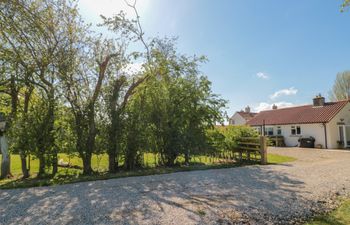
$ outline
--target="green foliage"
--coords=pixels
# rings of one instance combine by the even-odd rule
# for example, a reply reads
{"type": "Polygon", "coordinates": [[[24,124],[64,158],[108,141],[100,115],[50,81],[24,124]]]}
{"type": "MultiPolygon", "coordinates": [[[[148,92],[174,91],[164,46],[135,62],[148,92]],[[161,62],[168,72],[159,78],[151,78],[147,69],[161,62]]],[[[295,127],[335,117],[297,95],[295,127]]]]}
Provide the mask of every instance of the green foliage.
{"type": "Polygon", "coordinates": [[[102,171],[99,164],[108,165],[103,171],[116,172],[123,169],[134,170],[151,164],[155,166],[163,165],[170,166],[193,163],[196,158],[205,162],[208,155],[220,152],[233,147],[229,139],[245,134],[242,130],[235,133],[216,131],[207,131],[223,121],[226,101],[212,92],[211,83],[200,71],[201,65],[207,61],[206,57],[189,56],[179,53],[176,47],[176,39],[158,38],[146,40],[135,8],[136,20],[129,20],[122,12],[111,18],[102,17],[103,23],[116,37],[106,38],[91,31],[81,18],[75,0],[20,0],[15,2],[5,1],[0,3],[0,51],[1,57],[0,95],[1,111],[7,114],[9,128],[8,130],[11,152],[19,157],[24,178],[31,177],[29,172],[40,175],[50,174],[54,178],[56,173],[62,178],[58,165],[59,158],[64,154],[64,159],[72,162],[78,158],[84,174],[92,174],[94,170],[102,171]],[[135,72],[128,70],[129,65],[142,62],[142,70],[135,72]],[[144,51],[134,52],[133,42],[141,43],[144,47],[144,51]]]}
{"type": "MultiPolygon", "coordinates": [[[[157,174],[174,173],[172,172],[199,170],[229,168],[238,166],[240,165],[214,157],[209,157],[206,155],[199,155],[191,158],[190,165],[188,166],[166,167],[159,167],[157,162],[160,160],[157,155],[150,153],[145,153],[143,157],[146,168],[131,171],[121,170],[116,174],[106,173],[108,170],[108,157],[106,154],[98,155],[93,155],[92,160],[92,166],[95,171],[99,171],[100,173],[87,176],[81,174],[81,170],[64,168],[60,168],[57,174],[53,177],[48,177],[39,179],[35,177],[39,168],[39,164],[38,160],[32,157],[30,161],[32,176],[27,179],[20,179],[21,169],[20,159],[19,155],[12,155],[11,170],[16,179],[8,179],[0,181],[0,189],[20,188],[38,186],[44,186],[70,183],[88,181],[135,176],[141,176],[157,174]]],[[[296,158],[272,154],[268,154],[268,159],[269,163],[282,163],[294,161],[296,158]]],[[[58,158],[77,166],[82,167],[83,164],[81,159],[77,156],[64,154],[59,154],[58,158]]],[[[184,157],[178,159],[179,162],[184,162],[184,157]]]]}
{"type": "Polygon", "coordinates": [[[330,93],[330,96],[331,100],[335,101],[339,101],[349,99],[350,95],[350,71],[345,71],[337,74],[334,84],[330,93]]]}
{"type": "Polygon", "coordinates": [[[306,223],[306,225],[343,225],[350,224],[350,200],[345,200],[338,209],[337,209],[333,212],[326,215],[320,216],[314,219],[310,222],[306,223]]]}
{"type": "MultiPolygon", "coordinates": [[[[224,108],[226,102],[211,92],[211,84],[206,77],[201,75],[198,66],[206,60],[202,57],[187,57],[176,52],[173,40],[166,39],[164,40],[155,40],[153,43],[152,56],[153,62],[152,66],[156,74],[150,76],[146,82],[138,88],[138,94],[134,96],[129,106],[132,117],[127,117],[129,122],[136,121],[132,126],[136,128],[141,127],[134,135],[134,139],[128,139],[126,147],[135,146],[135,141],[141,143],[144,141],[144,146],[149,146],[149,151],[155,151],[160,154],[162,164],[170,166],[174,165],[176,158],[184,154],[187,162],[189,159],[189,155],[196,155],[204,152],[207,148],[206,129],[214,126],[215,122],[222,121],[223,115],[222,109],[224,108]]],[[[152,71],[146,71],[144,77],[152,71]]]]}
{"type": "MultiPolygon", "coordinates": [[[[223,144],[223,145],[219,146],[223,149],[232,150],[236,149],[238,147],[238,143],[237,142],[239,138],[244,137],[257,137],[258,133],[253,129],[247,126],[237,126],[229,125],[227,126],[217,126],[216,128],[219,133],[224,137],[223,144]]],[[[220,138],[218,142],[221,142],[220,138]]]]}
{"type": "Polygon", "coordinates": [[[344,0],[344,1],[341,7],[341,12],[344,12],[346,9],[347,8],[350,6],[350,0],[344,0]]]}

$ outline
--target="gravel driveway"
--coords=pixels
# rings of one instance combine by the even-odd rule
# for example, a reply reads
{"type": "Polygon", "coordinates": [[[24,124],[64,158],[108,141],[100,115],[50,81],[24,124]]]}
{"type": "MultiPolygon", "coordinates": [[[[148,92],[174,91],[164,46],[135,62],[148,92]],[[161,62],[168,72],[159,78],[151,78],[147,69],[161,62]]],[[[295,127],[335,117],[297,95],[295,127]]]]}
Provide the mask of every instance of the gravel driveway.
{"type": "Polygon", "coordinates": [[[320,210],[328,210],[336,205],[335,196],[349,194],[350,186],[350,152],[297,149],[269,149],[269,152],[292,156],[299,159],[294,162],[281,165],[257,166],[250,166],[238,168],[172,173],[172,174],[125,178],[65,185],[61,186],[11,190],[0,190],[0,224],[172,224],[246,224],[291,224],[302,220],[320,210]]]}

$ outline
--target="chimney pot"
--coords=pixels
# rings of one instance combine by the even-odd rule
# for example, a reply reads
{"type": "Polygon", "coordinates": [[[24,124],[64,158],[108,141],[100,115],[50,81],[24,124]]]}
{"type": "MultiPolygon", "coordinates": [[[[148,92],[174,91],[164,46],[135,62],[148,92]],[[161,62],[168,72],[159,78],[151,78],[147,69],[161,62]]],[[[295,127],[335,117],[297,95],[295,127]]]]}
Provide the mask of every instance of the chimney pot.
{"type": "Polygon", "coordinates": [[[278,106],[274,104],[273,103],[272,109],[274,110],[278,109],[278,106]]]}
{"type": "Polygon", "coordinates": [[[249,106],[248,105],[245,109],[246,114],[247,113],[250,113],[250,109],[251,110],[249,106]]]}

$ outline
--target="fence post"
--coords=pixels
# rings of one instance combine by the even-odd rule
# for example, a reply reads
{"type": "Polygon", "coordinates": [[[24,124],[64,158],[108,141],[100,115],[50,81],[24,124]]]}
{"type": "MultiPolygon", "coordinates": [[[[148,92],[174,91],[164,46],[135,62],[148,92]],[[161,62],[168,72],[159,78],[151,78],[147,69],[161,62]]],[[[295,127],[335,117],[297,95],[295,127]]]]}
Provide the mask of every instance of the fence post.
{"type": "Polygon", "coordinates": [[[242,155],[242,150],[240,148],[239,155],[239,161],[242,162],[243,156],[242,157],[243,153],[242,155]]]}
{"type": "Polygon", "coordinates": [[[267,141],[265,136],[260,136],[260,149],[261,159],[261,163],[262,165],[266,165],[267,163],[267,141]]]}

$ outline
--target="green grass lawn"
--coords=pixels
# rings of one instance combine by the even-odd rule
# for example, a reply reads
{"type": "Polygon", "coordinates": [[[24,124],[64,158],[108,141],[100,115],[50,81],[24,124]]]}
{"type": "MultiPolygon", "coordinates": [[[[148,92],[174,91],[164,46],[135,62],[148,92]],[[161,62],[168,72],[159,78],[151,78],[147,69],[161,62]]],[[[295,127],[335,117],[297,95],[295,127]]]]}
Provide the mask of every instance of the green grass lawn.
{"type": "MultiPolygon", "coordinates": [[[[105,179],[134,176],[138,176],[169,173],[182,171],[201,170],[210,169],[227,168],[241,166],[243,165],[232,161],[213,157],[203,156],[198,156],[192,157],[190,166],[183,166],[181,163],[185,160],[181,157],[178,158],[179,165],[172,168],[161,167],[157,166],[159,160],[157,156],[151,153],[146,153],[144,156],[144,168],[133,171],[124,171],[122,170],[115,174],[110,174],[107,172],[108,166],[108,157],[106,154],[102,155],[94,155],[92,159],[92,166],[96,173],[90,176],[83,176],[80,169],[59,168],[58,174],[54,177],[43,179],[35,178],[38,171],[38,160],[32,157],[30,161],[30,169],[31,177],[25,180],[21,179],[21,167],[19,155],[11,155],[11,171],[15,178],[10,179],[0,180],[0,189],[9,188],[29,187],[34,186],[42,186],[53,185],[86,181],[105,179]]],[[[275,164],[294,161],[295,158],[273,154],[268,154],[268,163],[275,164]]],[[[65,162],[69,162],[73,165],[82,166],[82,160],[76,156],[69,156],[65,154],[59,154],[59,159],[63,159],[65,162]]]]}
{"type": "Polygon", "coordinates": [[[345,201],[344,201],[338,209],[333,212],[329,214],[317,217],[310,222],[306,223],[306,225],[349,225],[350,223],[350,199],[345,201]]]}
{"type": "Polygon", "coordinates": [[[267,159],[269,164],[280,164],[285,163],[292,162],[296,160],[296,158],[287,156],[284,156],[276,154],[268,154],[268,155],[267,159]]]}

